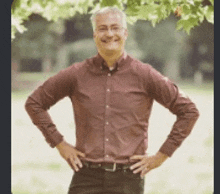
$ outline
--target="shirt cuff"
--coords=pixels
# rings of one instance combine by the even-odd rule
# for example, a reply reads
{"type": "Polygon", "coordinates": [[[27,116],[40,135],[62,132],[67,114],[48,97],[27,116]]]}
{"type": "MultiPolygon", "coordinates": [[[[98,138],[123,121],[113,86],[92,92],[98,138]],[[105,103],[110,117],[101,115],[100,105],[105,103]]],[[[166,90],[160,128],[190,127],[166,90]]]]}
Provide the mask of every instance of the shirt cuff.
{"type": "Polygon", "coordinates": [[[172,155],[179,146],[175,145],[171,143],[170,143],[167,139],[161,147],[160,147],[159,151],[164,154],[168,155],[170,158],[172,155]]]}
{"type": "Polygon", "coordinates": [[[51,137],[47,137],[46,140],[50,146],[51,147],[53,148],[57,145],[63,141],[63,137],[58,131],[54,131],[56,132],[52,132],[54,133],[49,136],[51,137]]]}

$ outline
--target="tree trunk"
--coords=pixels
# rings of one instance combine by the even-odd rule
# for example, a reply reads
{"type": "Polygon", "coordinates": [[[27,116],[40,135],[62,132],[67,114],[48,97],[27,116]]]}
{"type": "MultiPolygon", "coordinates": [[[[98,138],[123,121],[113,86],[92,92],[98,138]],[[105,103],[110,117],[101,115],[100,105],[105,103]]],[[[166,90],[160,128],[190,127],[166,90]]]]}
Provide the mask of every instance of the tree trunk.
{"type": "Polygon", "coordinates": [[[56,72],[60,71],[62,69],[68,66],[68,51],[67,47],[63,44],[63,45],[59,47],[57,54],[56,63],[54,70],[56,72]]]}
{"type": "Polygon", "coordinates": [[[171,80],[176,82],[177,81],[181,80],[180,71],[180,54],[179,56],[180,47],[177,43],[171,50],[171,54],[169,58],[165,63],[164,71],[163,71],[165,76],[166,76],[171,80]]]}
{"type": "Polygon", "coordinates": [[[42,66],[42,72],[46,73],[50,72],[52,67],[51,64],[51,58],[50,57],[46,55],[43,59],[42,66]]]}

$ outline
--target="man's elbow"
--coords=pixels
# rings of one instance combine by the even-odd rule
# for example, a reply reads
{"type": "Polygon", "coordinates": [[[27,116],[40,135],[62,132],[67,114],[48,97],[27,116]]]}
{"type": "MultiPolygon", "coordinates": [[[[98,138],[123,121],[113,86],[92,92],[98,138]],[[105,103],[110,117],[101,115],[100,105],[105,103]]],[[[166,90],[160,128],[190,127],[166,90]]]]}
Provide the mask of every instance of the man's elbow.
{"type": "Polygon", "coordinates": [[[34,112],[33,109],[34,109],[33,105],[34,107],[34,101],[29,97],[28,97],[24,105],[24,107],[26,111],[29,115],[34,112]]]}
{"type": "Polygon", "coordinates": [[[197,120],[199,118],[200,114],[199,110],[198,109],[194,103],[193,102],[189,102],[191,103],[185,104],[185,105],[179,112],[179,114],[176,114],[181,117],[182,117],[182,116],[189,119],[197,120]]]}
{"type": "Polygon", "coordinates": [[[27,112],[29,112],[31,102],[30,104],[30,100],[29,96],[25,102],[24,107],[27,112]]]}
{"type": "Polygon", "coordinates": [[[196,107],[196,113],[195,113],[197,118],[199,118],[200,114],[198,109],[196,107]]]}
{"type": "Polygon", "coordinates": [[[198,109],[194,103],[192,108],[191,106],[190,113],[191,113],[191,117],[195,118],[197,121],[198,117],[199,119],[200,113],[198,109]]]}

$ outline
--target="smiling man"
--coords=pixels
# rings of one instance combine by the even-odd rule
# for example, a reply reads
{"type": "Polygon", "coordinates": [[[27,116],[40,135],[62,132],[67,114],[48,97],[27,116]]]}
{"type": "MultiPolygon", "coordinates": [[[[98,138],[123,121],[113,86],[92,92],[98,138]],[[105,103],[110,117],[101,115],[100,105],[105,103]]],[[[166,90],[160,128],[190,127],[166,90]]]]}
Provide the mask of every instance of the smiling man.
{"type": "Polygon", "coordinates": [[[93,35],[97,48],[98,52],[107,63],[108,67],[113,67],[114,64],[117,59],[123,54],[124,50],[125,42],[128,36],[126,23],[124,22],[123,24],[123,21],[121,17],[125,16],[121,14],[120,16],[118,12],[114,11],[105,13],[107,14],[101,14],[107,9],[104,9],[92,17],[94,31],[94,35],[93,35]]]}
{"type": "Polygon", "coordinates": [[[198,111],[194,103],[178,89],[178,87],[167,78],[162,75],[153,68],[149,64],[145,64],[126,53],[124,49],[126,40],[128,36],[125,14],[117,8],[107,7],[98,11],[92,15],[91,19],[94,32],[93,36],[99,54],[82,62],[73,65],[61,71],[56,75],[50,78],[30,95],[26,102],[25,107],[34,124],[40,129],[51,147],[56,147],[61,155],[68,163],[74,171],[68,194],[144,194],[144,176],[151,170],[160,166],[166,159],[172,155],[190,133],[199,115],[198,111]],[[177,116],[177,118],[166,140],[155,155],[147,156],[148,138],[148,123],[154,99],[177,116]],[[47,111],[54,104],[64,97],[69,97],[72,102],[76,127],[76,145],[74,146],[66,142],[61,134],[56,127],[47,111]]]}

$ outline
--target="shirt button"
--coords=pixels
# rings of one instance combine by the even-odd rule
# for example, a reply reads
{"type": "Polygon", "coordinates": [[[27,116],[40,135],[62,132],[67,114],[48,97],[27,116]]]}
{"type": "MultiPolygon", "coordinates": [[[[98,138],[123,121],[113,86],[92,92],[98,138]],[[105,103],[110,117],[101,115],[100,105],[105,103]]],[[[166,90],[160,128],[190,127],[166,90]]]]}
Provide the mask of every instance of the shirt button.
{"type": "Polygon", "coordinates": [[[106,108],[109,108],[109,105],[106,105],[106,108]]]}
{"type": "Polygon", "coordinates": [[[107,92],[110,92],[110,89],[107,89],[107,92]]]}
{"type": "Polygon", "coordinates": [[[108,76],[111,76],[111,73],[108,73],[108,76]]]}
{"type": "Polygon", "coordinates": [[[106,125],[110,124],[108,123],[110,122],[106,121],[106,125]]]}
{"type": "Polygon", "coordinates": [[[109,140],[107,137],[106,139],[107,143],[109,140]]]}

